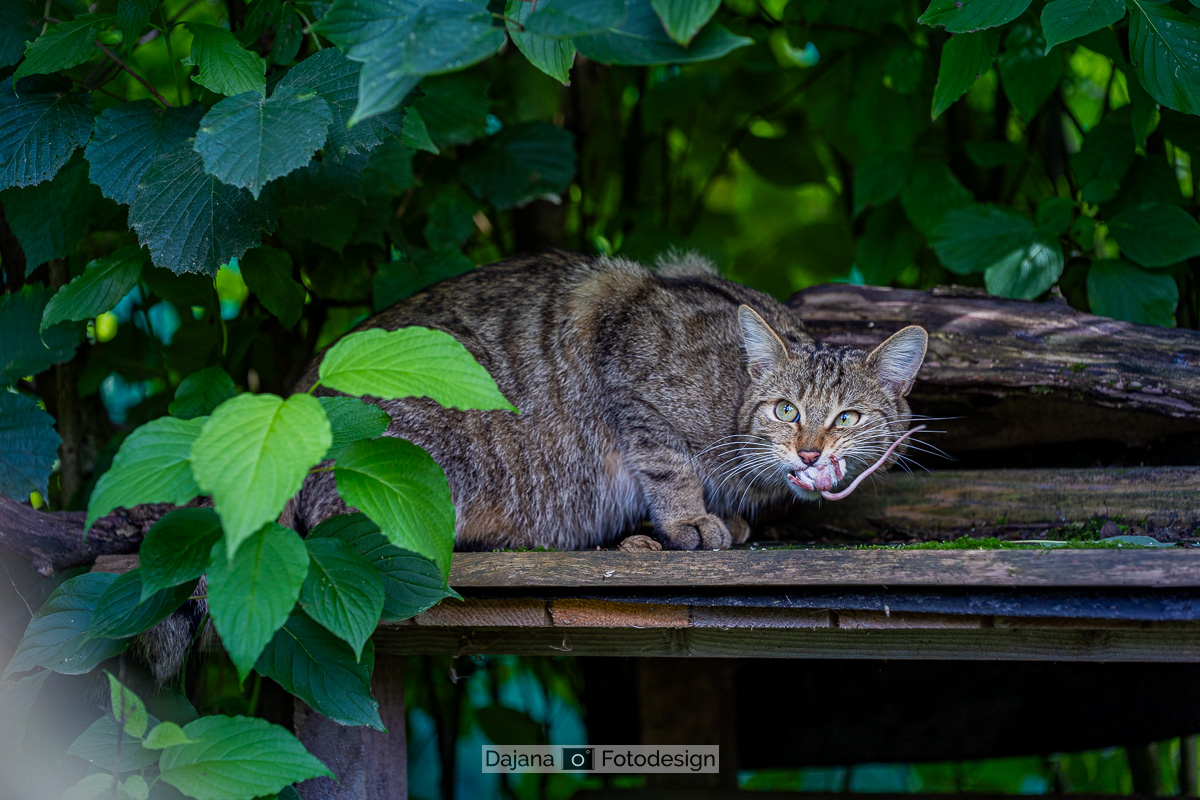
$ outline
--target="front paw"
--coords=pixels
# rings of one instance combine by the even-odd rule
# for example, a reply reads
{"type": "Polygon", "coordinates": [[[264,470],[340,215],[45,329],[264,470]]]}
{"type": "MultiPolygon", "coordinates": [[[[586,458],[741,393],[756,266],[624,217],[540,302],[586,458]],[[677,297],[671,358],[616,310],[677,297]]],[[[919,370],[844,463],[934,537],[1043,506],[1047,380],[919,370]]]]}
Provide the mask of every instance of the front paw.
{"type": "Polygon", "coordinates": [[[725,518],[725,523],[731,535],[732,544],[737,545],[743,544],[750,539],[751,529],[747,521],[741,517],[737,515],[725,518]]]}
{"type": "Polygon", "coordinates": [[[708,550],[727,549],[731,546],[731,534],[721,519],[711,514],[705,514],[699,516],[671,521],[657,527],[658,537],[668,549],[683,550],[710,549],[708,550]]]}

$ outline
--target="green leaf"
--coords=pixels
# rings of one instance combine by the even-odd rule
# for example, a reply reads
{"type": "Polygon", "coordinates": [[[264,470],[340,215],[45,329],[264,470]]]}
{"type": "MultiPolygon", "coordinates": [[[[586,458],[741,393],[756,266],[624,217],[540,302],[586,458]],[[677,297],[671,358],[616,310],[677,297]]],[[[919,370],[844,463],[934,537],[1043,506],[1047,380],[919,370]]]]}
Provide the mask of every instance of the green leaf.
{"type": "Polygon", "coordinates": [[[393,331],[374,329],[351,333],[329,349],[319,367],[319,381],[327,387],[352,395],[370,395],[386,399],[414,396],[429,397],[444,406],[464,409],[497,409],[517,411],[502,394],[491,377],[463,346],[448,333],[420,327],[408,327],[393,331]]]}
{"type": "Polygon", "coordinates": [[[264,648],[287,618],[296,602],[308,571],[308,554],[299,536],[292,530],[271,522],[249,536],[235,554],[229,555],[224,541],[219,541],[213,550],[208,575],[208,600],[215,627],[238,672],[239,680],[244,681],[264,648]]]}
{"type": "Polygon", "coordinates": [[[32,78],[21,81],[15,91],[11,80],[0,80],[0,190],[34,185],[50,179],[70,160],[71,155],[88,141],[92,126],[91,103],[87,94],[69,91],[70,84],[57,78],[32,78]]]}
{"type": "Polygon", "coordinates": [[[386,140],[402,124],[403,114],[399,111],[360,120],[351,128],[347,128],[358,100],[361,65],[349,59],[336,48],[326,48],[305,59],[286,73],[276,86],[277,93],[287,89],[297,93],[314,92],[327,103],[332,114],[332,121],[328,130],[328,140],[325,145],[325,155],[339,160],[349,155],[362,154],[369,152],[386,140]]]}
{"type": "Polygon", "coordinates": [[[1025,120],[1031,120],[1046,101],[1058,89],[1063,73],[1063,60],[1060,53],[1049,57],[1042,55],[1047,48],[1041,35],[1032,25],[1018,24],[1011,27],[1005,39],[1005,50],[997,59],[997,68],[1005,94],[1025,120]]]}
{"type": "Polygon", "coordinates": [[[237,395],[236,387],[230,377],[220,366],[213,366],[198,371],[184,379],[176,389],[174,398],[168,408],[170,414],[180,419],[188,420],[210,415],[220,404],[237,395]]]}
{"type": "Polygon", "coordinates": [[[979,166],[989,169],[1004,166],[1010,166],[1022,163],[1027,158],[1025,153],[1018,145],[1005,141],[983,141],[973,140],[964,142],[964,148],[971,161],[979,166]]]}
{"type": "Polygon", "coordinates": [[[116,105],[106,109],[96,118],[94,134],[85,151],[90,167],[91,179],[106,197],[120,203],[131,204],[136,196],[139,182],[155,159],[177,147],[195,134],[205,108],[199,104],[180,108],[159,109],[152,100],[140,100],[116,105]]]}
{"type": "Polygon", "coordinates": [[[1092,264],[1087,276],[1087,295],[1091,313],[1137,323],[1174,327],[1176,310],[1179,300],[1178,286],[1172,275],[1162,272],[1150,272],[1122,260],[1100,260],[1092,264]]]}
{"type": "Polygon", "coordinates": [[[888,203],[872,213],[868,219],[862,236],[857,241],[855,264],[862,273],[864,282],[869,285],[890,285],[904,269],[915,262],[916,255],[923,243],[922,237],[909,223],[896,203],[888,203]]]}
{"type": "Polygon", "coordinates": [[[1200,226],[1192,216],[1178,206],[1152,202],[1139,205],[1121,212],[1109,221],[1110,233],[1120,247],[1124,256],[1144,266],[1151,267],[1164,267],[1200,255],[1200,226]]]}
{"type": "Polygon", "coordinates": [[[1129,36],[1129,53],[1138,79],[1153,98],[1167,107],[1195,115],[1200,113],[1200,21],[1182,13],[1169,6],[1166,0],[1128,0],[1130,13],[1129,36]]]}
{"type": "Polygon", "coordinates": [[[251,292],[255,294],[266,309],[280,320],[285,328],[292,329],[300,319],[307,294],[303,286],[294,279],[292,258],[287,251],[268,247],[261,247],[249,251],[239,262],[243,278],[251,292]]]}
{"type": "Polygon", "coordinates": [[[970,205],[972,201],[972,195],[959,181],[943,160],[924,160],[915,165],[911,178],[901,192],[901,204],[914,226],[928,238],[932,237],[933,231],[941,222],[948,211],[970,205]]]}
{"type": "Polygon", "coordinates": [[[190,583],[203,575],[209,563],[212,548],[221,536],[220,520],[212,508],[185,508],[171,511],[154,524],[147,533],[139,549],[141,584],[141,599],[145,600],[161,590],[190,583]]]}
{"type": "Polygon", "coordinates": [[[1035,298],[1050,288],[1060,277],[1064,264],[1061,248],[1056,237],[1037,229],[1032,221],[1012,209],[989,205],[975,205],[968,208],[950,211],[935,231],[934,248],[944,265],[958,275],[984,271],[985,287],[993,294],[1027,300],[1035,298]]]}
{"type": "MultiPolygon", "coordinates": [[[[506,0],[505,10],[506,26],[509,35],[518,48],[533,65],[546,74],[565,85],[569,83],[569,73],[574,61],[576,50],[572,41],[546,37],[528,31],[529,18],[535,14],[534,4],[518,0],[506,0]]],[[[623,4],[616,4],[621,6],[621,11],[623,15],[623,4]]]]}
{"type": "Polygon", "coordinates": [[[651,0],[651,5],[670,37],[682,46],[687,47],[694,37],[712,17],[720,4],[720,0],[651,0]]]}
{"type": "Polygon", "coordinates": [[[432,559],[442,571],[443,577],[448,576],[454,539],[455,515],[448,484],[442,470],[425,451],[402,439],[385,437],[374,441],[361,441],[351,444],[335,464],[335,473],[339,494],[349,505],[359,509],[376,522],[391,543],[432,559]]]}
{"type": "MultiPolygon", "coordinates": [[[[139,800],[134,795],[124,790],[123,783],[118,783],[115,795],[112,786],[113,780],[111,775],[102,773],[94,773],[84,777],[62,794],[61,800],[139,800]]],[[[144,785],[144,780],[135,775],[129,779],[138,778],[144,785]]]]}
{"type": "Polygon", "coordinates": [[[300,488],[309,468],[319,462],[331,444],[330,426],[318,401],[309,395],[294,395],[286,400],[274,395],[243,394],[226,401],[213,412],[192,447],[191,462],[197,484],[213,497],[215,507],[224,527],[224,538],[231,556],[236,553],[241,542],[279,515],[286,503],[300,488]]]}
{"type": "Polygon", "coordinates": [[[146,736],[142,743],[143,748],[153,750],[161,750],[170,746],[194,743],[177,723],[166,721],[154,726],[146,736]]]}
{"type": "Polygon", "coordinates": [[[1046,40],[1046,52],[1062,43],[1081,37],[1119,21],[1126,13],[1126,0],[1053,0],[1044,7],[1041,16],[1042,31],[1046,40]]]}
{"type": "Polygon", "coordinates": [[[162,780],[196,800],[245,800],[279,791],[289,784],[319,776],[335,777],[322,763],[306,751],[299,741],[285,729],[261,719],[246,717],[207,716],[185,725],[183,731],[194,743],[171,746],[162,751],[159,765],[162,780]]]}
{"type": "Polygon", "coordinates": [[[25,188],[12,188],[0,193],[0,202],[4,207],[8,223],[21,245],[26,258],[26,275],[30,275],[41,264],[52,259],[67,256],[75,251],[86,230],[93,203],[99,200],[97,190],[88,183],[86,166],[81,158],[75,157],[49,181],[25,188]]]}
{"type": "Polygon", "coordinates": [[[439,149],[432,139],[425,122],[418,109],[414,107],[406,113],[402,128],[402,143],[409,148],[437,154],[439,149]]]}
{"type": "Polygon", "coordinates": [[[48,478],[57,459],[61,440],[54,428],[54,419],[39,407],[37,401],[26,395],[0,390],[0,492],[20,502],[25,502],[33,491],[47,495],[48,478]]]}
{"type": "Polygon", "coordinates": [[[108,588],[97,603],[89,631],[89,638],[114,639],[128,638],[149,629],[168,617],[190,598],[195,588],[195,581],[150,593],[144,592],[141,569],[135,569],[120,576],[108,588]]]}
{"type": "Polygon", "coordinates": [[[1119,112],[1110,112],[1100,123],[1085,135],[1080,151],[1071,157],[1071,165],[1081,190],[1081,200],[1090,203],[1107,202],[1115,197],[1122,181],[1132,165],[1135,155],[1135,143],[1128,116],[1119,112]]]}
{"type": "Polygon", "coordinates": [[[40,373],[51,366],[68,360],[73,356],[79,341],[79,326],[68,324],[55,325],[42,332],[40,323],[46,306],[51,298],[51,290],[42,283],[26,284],[18,291],[0,295],[0,351],[0,386],[14,383],[23,377],[40,373]]]}
{"type": "Polygon", "coordinates": [[[303,43],[304,29],[304,22],[296,12],[286,8],[275,28],[275,39],[272,46],[271,61],[278,65],[286,65],[295,60],[303,43]]]}
{"type": "Polygon", "coordinates": [[[349,545],[336,539],[318,539],[306,542],[310,558],[309,571],[300,595],[300,605],[309,616],[352,647],[356,658],[361,656],[363,645],[374,631],[383,608],[384,592],[378,573],[371,564],[349,545]]]}
{"type": "Polygon", "coordinates": [[[130,44],[128,49],[132,50],[133,44],[149,22],[152,15],[159,5],[159,0],[118,0],[116,15],[117,24],[123,35],[123,41],[130,44]]]}
{"type": "MultiPolygon", "coordinates": [[[[117,744],[120,740],[119,763],[119,773],[140,771],[155,764],[160,756],[157,752],[144,749],[138,739],[118,728],[116,720],[107,714],[90,725],[69,747],[67,754],[83,759],[100,769],[112,773],[117,765],[117,744]]],[[[158,724],[152,715],[148,715],[147,724],[158,724]]],[[[111,774],[104,777],[111,786],[111,774]]],[[[107,800],[112,799],[110,795],[100,795],[107,800]]]]}
{"type": "MultiPolygon", "coordinates": [[[[488,94],[488,84],[479,73],[469,72],[430,78],[422,82],[423,96],[415,100],[405,121],[404,133],[409,134],[408,122],[415,112],[424,124],[428,135],[437,147],[470,143],[487,135],[489,131],[488,119],[492,101],[488,94]]],[[[418,142],[403,137],[406,144],[415,149],[423,149],[418,142]]]]}
{"type": "Polygon", "coordinates": [[[325,142],[332,115],[328,105],[313,92],[292,93],[285,90],[265,99],[261,93],[249,92],[226,98],[215,104],[202,119],[194,147],[203,159],[206,171],[225,183],[248,189],[256,200],[267,182],[307,165],[313,155],[325,142]]]}
{"type": "Polygon", "coordinates": [[[1000,26],[1012,21],[1022,14],[1030,6],[1031,0],[932,0],[925,12],[918,18],[919,22],[927,25],[944,27],[948,33],[967,33],[1000,26]]]}
{"type": "Polygon", "coordinates": [[[374,302],[376,310],[382,310],[441,280],[468,272],[475,268],[475,264],[455,247],[449,250],[435,251],[423,250],[405,253],[405,258],[383,264],[373,279],[374,302]]]}
{"type": "Polygon", "coordinates": [[[355,397],[319,397],[318,399],[331,425],[332,443],[324,459],[334,459],[351,443],[364,439],[375,439],[384,433],[391,421],[389,414],[377,405],[367,403],[355,397]]]}
{"type": "MultiPolygon", "coordinates": [[[[378,712],[378,702],[370,695],[370,678],[374,662],[374,645],[368,641],[363,657],[357,658],[349,646],[303,613],[298,611],[291,615],[283,627],[278,631],[257,662],[256,671],[280,684],[285,690],[299,698],[326,717],[343,725],[365,725],[380,731],[385,730],[378,712]]],[[[324,543],[342,543],[325,538],[324,543]]]]}
{"type": "Polygon", "coordinates": [[[885,151],[868,154],[855,170],[853,191],[855,214],[859,213],[863,208],[874,205],[880,205],[899,195],[912,173],[914,161],[910,151],[885,151]]]}
{"type": "Polygon", "coordinates": [[[110,691],[110,699],[113,716],[119,722],[124,719],[123,731],[136,738],[140,739],[146,731],[148,722],[147,712],[144,703],[136,694],[126,687],[114,676],[110,672],[105,671],[109,681],[110,691]]]}
{"type": "Polygon", "coordinates": [[[398,621],[408,619],[435,605],[445,597],[458,597],[457,593],[447,587],[439,569],[430,559],[400,548],[390,543],[377,524],[361,513],[331,516],[308,533],[309,540],[331,537],[346,542],[371,563],[380,574],[385,592],[385,600],[382,619],[386,621],[398,621]]]}
{"type": "Polygon", "coordinates": [[[682,47],[672,39],[663,28],[649,0],[631,0],[626,4],[627,16],[621,24],[599,34],[582,36],[574,41],[581,54],[601,63],[619,65],[656,65],[699,62],[713,60],[752,43],[750,38],[733,34],[719,24],[708,25],[693,39],[688,47],[682,47]]]}
{"type": "Polygon", "coordinates": [[[742,140],[737,149],[739,157],[752,167],[762,178],[781,186],[797,186],[807,183],[825,183],[828,173],[816,149],[807,138],[787,137],[771,138],[751,136],[742,140]]]}
{"type": "Polygon", "coordinates": [[[183,505],[201,493],[193,477],[190,457],[193,441],[199,436],[206,419],[182,420],[163,416],[137,428],[122,443],[109,469],[99,478],[89,500],[85,530],[90,530],[94,521],[118,507],[130,508],[143,503],[167,503],[183,505]]]}
{"type": "Polygon", "coordinates": [[[175,273],[200,272],[214,276],[220,267],[260,243],[260,231],[274,230],[275,214],[268,203],[255,200],[248,191],[225,184],[206,172],[201,158],[188,140],[155,160],[147,170],[129,210],[129,220],[143,245],[147,246],[156,265],[170,268],[175,273]]]}
{"type": "Polygon", "coordinates": [[[88,320],[112,309],[137,283],[145,258],[141,247],[127,246],[117,250],[109,256],[89,262],[83,274],[71,280],[52,297],[44,310],[41,325],[42,330],[58,322],[88,320]]]}
{"type": "Polygon", "coordinates": [[[995,30],[960,34],[950,38],[943,47],[932,103],[932,117],[936,119],[969,90],[976,80],[990,69],[997,52],[999,38],[995,30]]]}
{"type": "Polygon", "coordinates": [[[543,196],[557,196],[566,191],[574,175],[575,154],[572,133],[543,121],[507,127],[489,139],[486,147],[480,154],[463,165],[460,172],[463,181],[475,194],[487,200],[498,210],[505,210],[543,196]]]}
{"type": "Polygon", "coordinates": [[[26,43],[34,38],[39,28],[41,9],[27,3],[0,3],[0,67],[6,67],[17,63],[24,54],[26,43]]]}
{"type": "Polygon", "coordinates": [[[1038,228],[1054,236],[1065,235],[1071,226],[1076,208],[1076,202],[1070,198],[1060,197],[1049,197],[1038,204],[1036,215],[1036,224],[1038,228]]]}
{"type": "Polygon", "coordinates": [[[46,74],[68,69],[83,63],[100,52],[93,45],[100,31],[107,28],[114,18],[112,14],[83,14],[73,19],[52,25],[40,36],[26,47],[25,58],[14,74],[13,79],[18,80],[29,75],[46,74]]]}
{"type": "Polygon", "coordinates": [[[543,0],[535,4],[527,19],[522,21],[528,31],[539,36],[553,38],[572,38],[580,35],[602,33],[609,29],[618,27],[626,16],[626,5],[624,0],[543,0]]]}
{"type": "Polygon", "coordinates": [[[265,78],[266,62],[257,54],[243,48],[231,32],[207,23],[187,22],[186,27],[193,35],[190,53],[182,62],[185,66],[199,66],[199,72],[191,77],[194,82],[219,94],[234,96],[247,92],[256,92],[260,95],[265,94],[265,78]]]}
{"type": "Polygon", "coordinates": [[[58,587],[32,617],[17,648],[3,673],[4,678],[39,667],[43,667],[62,674],[74,675],[88,673],[103,661],[122,652],[127,646],[126,641],[109,639],[87,639],[94,607],[104,592],[118,578],[114,574],[93,572],[70,578],[58,587]]]}

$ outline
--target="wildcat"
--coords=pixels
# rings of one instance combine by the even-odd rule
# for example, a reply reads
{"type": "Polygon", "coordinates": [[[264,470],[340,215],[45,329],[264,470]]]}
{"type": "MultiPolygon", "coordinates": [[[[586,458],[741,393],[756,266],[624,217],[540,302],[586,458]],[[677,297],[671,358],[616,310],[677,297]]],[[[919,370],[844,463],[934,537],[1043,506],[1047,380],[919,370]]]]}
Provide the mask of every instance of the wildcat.
{"type": "MultiPolygon", "coordinates": [[[[745,541],[751,532],[745,517],[789,499],[838,498],[849,493],[867,471],[890,464],[912,417],[905,399],[925,356],[928,335],[916,325],[899,331],[872,352],[815,344],[792,312],[771,297],[719,277],[711,265],[694,255],[668,255],[654,271],[620,258],[594,258],[559,252],[496,263],[435,285],[368,320],[362,327],[425,326],[450,333],[488,370],[505,396],[523,412],[446,410],[427,398],[373,400],[393,417],[387,434],[405,438],[426,449],[445,471],[456,506],[456,549],[535,547],[582,549],[608,544],[648,516],[661,543],[669,549],[720,549],[745,541]]],[[[312,474],[281,520],[304,533],[326,517],[346,511],[331,471],[312,474]]],[[[298,384],[304,392],[317,380],[317,361],[298,384]]]]}

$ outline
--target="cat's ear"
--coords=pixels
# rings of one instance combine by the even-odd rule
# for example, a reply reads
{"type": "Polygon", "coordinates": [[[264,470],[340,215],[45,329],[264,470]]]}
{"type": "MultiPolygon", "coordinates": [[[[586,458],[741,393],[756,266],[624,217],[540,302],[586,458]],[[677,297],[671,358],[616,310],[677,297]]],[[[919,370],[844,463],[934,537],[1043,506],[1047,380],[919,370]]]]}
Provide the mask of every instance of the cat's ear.
{"type": "Polygon", "coordinates": [[[903,396],[908,394],[925,357],[928,341],[928,336],[925,330],[918,326],[908,326],[895,333],[869,354],[866,363],[877,375],[885,387],[903,396]]]}
{"type": "Polygon", "coordinates": [[[738,311],[738,317],[747,358],[747,366],[752,377],[757,379],[787,359],[787,349],[784,343],[766,321],[749,306],[741,305],[738,311]]]}

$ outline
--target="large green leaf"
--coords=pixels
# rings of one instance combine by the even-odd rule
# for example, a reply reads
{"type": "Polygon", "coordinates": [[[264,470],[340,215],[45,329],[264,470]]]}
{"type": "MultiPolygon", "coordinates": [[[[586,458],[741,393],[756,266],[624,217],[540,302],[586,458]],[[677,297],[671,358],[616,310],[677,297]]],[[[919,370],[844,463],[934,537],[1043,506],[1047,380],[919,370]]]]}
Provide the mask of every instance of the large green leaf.
{"type": "Polygon", "coordinates": [[[356,398],[336,396],[318,398],[331,426],[332,440],[326,459],[336,458],[345,448],[354,442],[364,439],[375,439],[384,433],[391,421],[390,415],[379,407],[356,398]]]}
{"type": "Polygon", "coordinates": [[[1126,0],[1052,0],[1042,9],[1041,22],[1047,51],[1060,44],[1081,37],[1119,21],[1126,13],[1126,0]]]}
{"type": "Polygon", "coordinates": [[[319,776],[334,777],[332,773],[318,760],[306,751],[299,741],[285,729],[261,719],[246,717],[205,716],[188,724],[182,730],[194,743],[171,746],[162,751],[159,765],[162,780],[195,800],[244,800],[277,792],[292,783],[319,776]]]}
{"type": "Polygon", "coordinates": [[[564,129],[542,121],[508,127],[489,139],[486,147],[478,156],[464,164],[460,173],[465,184],[499,210],[511,208],[542,196],[557,196],[566,191],[574,175],[575,157],[572,134],[564,129]]]}
{"type": "Polygon", "coordinates": [[[0,190],[34,185],[51,178],[67,163],[74,151],[88,141],[92,125],[91,104],[88,94],[70,91],[70,84],[53,77],[35,77],[19,81],[16,91],[11,80],[0,80],[0,190]]]}
{"type": "MultiPolygon", "coordinates": [[[[143,749],[137,738],[118,728],[116,720],[108,714],[98,719],[76,738],[67,751],[68,755],[76,756],[107,772],[117,771],[122,774],[142,770],[153,765],[160,755],[154,751],[143,749]],[[118,740],[120,744],[118,766],[118,740]]],[[[158,722],[152,715],[148,715],[148,725],[158,722]]],[[[111,774],[106,779],[111,785],[111,774]]]]}
{"type": "Polygon", "coordinates": [[[206,172],[200,155],[194,151],[190,139],[157,158],[147,170],[129,210],[129,220],[143,245],[148,247],[156,265],[168,268],[177,273],[198,272],[215,275],[219,267],[259,244],[261,231],[273,231],[276,216],[265,198],[257,202],[247,190],[227,185],[206,172]]]}
{"type": "Polygon", "coordinates": [[[142,572],[139,568],[119,576],[108,588],[97,603],[89,631],[89,638],[117,639],[130,637],[149,629],[169,616],[189,599],[195,587],[195,579],[183,584],[166,588],[147,594],[143,591],[142,572]]]}
{"type": "MultiPolygon", "coordinates": [[[[551,38],[529,32],[528,25],[531,16],[535,14],[534,4],[520,0],[506,0],[505,12],[506,18],[506,27],[511,38],[523,55],[535,66],[543,72],[561,83],[565,84],[569,83],[569,73],[574,61],[576,50],[574,44],[569,40],[551,38]]],[[[623,3],[615,3],[620,7],[623,15],[623,3]]]]}
{"type": "Polygon", "coordinates": [[[884,151],[867,155],[855,170],[853,188],[854,205],[856,214],[867,206],[880,205],[897,196],[907,183],[915,162],[910,151],[884,151]]]}
{"type": "Polygon", "coordinates": [[[692,63],[713,60],[752,43],[750,38],[733,34],[718,24],[707,25],[686,47],[681,46],[666,33],[649,0],[631,0],[626,4],[627,16],[621,24],[599,34],[582,36],[575,40],[579,52],[598,62],[617,65],[655,65],[679,63],[692,63]]]}
{"type": "Polygon", "coordinates": [[[445,597],[458,597],[457,593],[448,588],[439,569],[430,559],[397,547],[390,543],[377,524],[361,513],[331,516],[309,532],[308,539],[313,540],[325,537],[334,537],[349,544],[372,564],[380,574],[385,592],[385,601],[382,619],[393,621],[408,619],[436,604],[445,597]]]}
{"type": "Polygon", "coordinates": [[[41,10],[32,4],[7,2],[0,4],[0,67],[6,67],[17,63],[23,55],[27,43],[36,36],[38,30],[37,23],[41,10]]]}
{"type": "Polygon", "coordinates": [[[428,149],[425,142],[417,141],[418,131],[410,130],[410,122],[419,122],[424,125],[426,137],[435,145],[430,152],[438,152],[439,147],[470,143],[485,136],[489,131],[488,117],[492,102],[489,96],[487,81],[474,70],[465,73],[437,76],[424,80],[421,86],[423,96],[414,100],[405,120],[402,139],[411,149],[428,149]]]}
{"type": "Polygon", "coordinates": [[[212,508],[185,508],[171,511],[154,524],[147,533],[139,549],[141,584],[140,600],[144,600],[161,590],[190,583],[203,575],[208,565],[213,547],[221,536],[220,520],[212,508]]]}
{"type": "Polygon", "coordinates": [[[294,279],[292,258],[286,250],[261,246],[250,251],[239,262],[243,278],[250,289],[268,311],[277,317],[285,328],[292,329],[302,314],[307,293],[303,286],[294,279]]]}
{"type": "Polygon", "coordinates": [[[925,12],[919,17],[918,21],[927,25],[944,27],[948,33],[966,33],[1000,26],[1012,21],[1022,14],[1031,5],[1031,0],[932,0],[925,12]]]}
{"type": "Polygon", "coordinates": [[[373,278],[374,305],[377,311],[390,306],[424,288],[447,278],[462,274],[475,268],[475,264],[455,246],[447,250],[431,251],[424,250],[404,253],[402,258],[382,265],[373,278]]]}
{"type": "Polygon", "coordinates": [[[70,578],[58,587],[32,617],[18,646],[4,673],[4,678],[42,666],[59,673],[72,675],[88,673],[103,661],[123,651],[127,645],[126,641],[110,639],[87,639],[93,612],[100,598],[118,576],[112,574],[93,572],[70,578]]]}
{"type": "Polygon", "coordinates": [[[932,117],[936,119],[969,90],[976,80],[990,69],[996,55],[999,39],[997,32],[989,31],[959,34],[950,38],[943,47],[939,66],[937,83],[934,89],[932,105],[932,117]]]}
{"type": "Polygon", "coordinates": [[[229,555],[237,553],[240,543],[268,522],[276,519],[286,503],[300,488],[309,468],[320,461],[331,444],[330,425],[317,400],[309,395],[295,395],[286,400],[274,395],[243,394],[224,403],[213,412],[193,446],[191,454],[192,468],[198,485],[213,497],[215,507],[222,521],[229,555]]]}
{"type": "Polygon", "coordinates": [[[152,15],[159,5],[159,0],[118,0],[116,15],[117,24],[123,35],[123,41],[129,43],[132,50],[132,44],[149,22],[152,15]]]}
{"type": "Polygon", "coordinates": [[[230,376],[220,366],[211,366],[198,371],[184,379],[177,388],[173,399],[168,408],[170,414],[175,417],[186,420],[209,415],[223,402],[237,395],[236,388],[230,376]]]}
{"type": "Polygon", "coordinates": [[[20,243],[26,259],[26,275],[31,274],[41,264],[52,259],[68,256],[74,252],[86,231],[92,207],[99,199],[97,189],[88,182],[86,165],[81,157],[75,156],[49,181],[23,188],[11,188],[0,193],[0,205],[4,205],[7,222],[20,243]]]}
{"type": "Polygon", "coordinates": [[[277,91],[268,98],[257,92],[248,92],[224,99],[214,105],[202,119],[194,147],[203,159],[206,171],[225,183],[248,189],[256,200],[267,182],[307,165],[313,155],[325,142],[332,115],[328,105],[314,92],[277,91]]]}
{"type": "Polygon", "coordinates": [[[0,295],[0,356],[0,386],[14,383],[23,377],[38,374],[51,366],[68,360],[72,357],[79,342],[79,327],[68,323],[56,325],[41,332],[41,321],[46,307],[51,298],[51,291],[43,283],[27,284],[18,291],[0,295]]]}
{"type": "Polygon", "coordinates": [[[1005,39],[1005,48],[996,63],[1004,92],[1024,119],[1031,120],[1046,101],[1058,88],[1063,72],[1063,61],[1060,53],[1045,57],[1046,44],[1041,35],[1033,25],[1018,24],[1011,27],[1005,39]]]}
{"type": "Polygon", "coordinates": [[[265,78],[266,62],[257,54],[242,47],[232,33],[215,25],[190,21],[185,25],[194,36],[189,56],[183,59],[183,65],[199,67],[198,73],[192,76],[192,80],[210,90],[228,96],[233,96],[248,92],[265,93],[265,78]]]}
{"type": "Polygon", "coordinates": [[[651,0],[651,5],[667,33],[678,43],[686,47],[710,19],[720,5],[720,0],[651,0]]]}
{"type": "Polygon", "coordinates": [[[528,32],[542,37],[557,38],[571,38],[588,34],[602,33],[609,29],[618,27],[626,17],[626,5],[624,0],[543,0],[535,4],[530,2],[530,13],[521,20],[528,32]]]}
{"type": "Polygon", "coordinates": [[[168,503],[182,505],[201,493],[193,477],[190,456],[193,442],[200,434],[206,419],[182,420],[170,417],[161,417],[137,428],[125,439],[113,460],[112,465],[98,480],[89,500],[86,529],[90,529],[93,522],[118,507],[128,508],[145,503],[168,503]]]}
{"type": "Polygon", "coordinates": [[[1166,0],[1128,0],[1130,13],[1129,36],[1129,54],[1138,78],[1153,98],[1169,108],[1195,115],[1200,113],[1200,21],[1171,7],[1166,0]]]}
{"type": "Polygon", "coordinates": [[[40,36],[28,45],[24,61],[20,64],[13,77],[18,80],[26,76],[51,73],[77,66],[100,52],[93,45],[100,31],[107,28],[113,20],[113,14],[83,14],[73,19],[52,25],[40,36]]]}
{"type": "MultiPolygon", "coordinates": [[[[384,730],[378,711],[378,702],[370,695],[370,680],[374,659],[374,645],[368,642],[363,657],[357,658],[348,645],[302,612],[297,611],[291,615],[283,627],[278,631],[257,662],[255,670],[271,679],[326,717],[343,725],[365,725],[380,731],[384,730]]],[[[325,538],[324,543],[338,542],[325,538]]]]}
{"type": "Polygon", "coordinates": [[[1087,296],[1092,313],[1138,323],[1173,327],[1175,323],[1175,312],[1179,299],[1178,287],[1174,278],[1163,272],[1150,272],[1122,260],[1100,260],[1092,264],[1087,276],[1087,296]]]}
{"type": "Polygon", "coordinates": [[[36,400],[25,395],[0,389],[0,492],[20,502],[25,502],[33,491],[46,495],[49,475],[58,457],[58,450],[61,440],[54,428],[54,419],[40,408],[36,400]]]}
{"type": "Polygon", "coordinates": [[[301,591],[299,602],[307,614],[339,638],[351,645],[356,657],[361,656],[363,645],[375,630],[384,605],[384,592],[379,574],[369,561],[355,551],[351,545],[336,539],[326,538],[306,541],[310,559],[309,572],[301,591]]]}
{"type": "Polygon", "coordinates": [[[934,247],[943,264],[952,271],[961,274],[984,272],[985,284],[990,293],[1022,299],[1033,299],[1050,288],[1063,272],[1063,256],[1057,237],[1038,229],[1031,220],[1009,208],[987,205],[977,205],[967,208],[950,211],[935,231],[934,247]]]}
{"type": "Polygon", "coordinates": [[[127,245],[106,257],[94,260],[87,265],[83,274],[71,280],[52,297],[44,310],[41,325],[42,329],[62,321],[79,321],[93,318],[112,309],[137,283],[145,258],[141,248],[127,245]]]}
{"type": "Polygon", "coordinates": [[[438,565],[444,576],[448,576],[454,539],[455,515],[448,484],[442,470],[425,451],[402,439],[384,437],[374,441],[361,441],[351,444],[335,464],[335,474],[339,493],[348,505],[358,508],[374,521],[393,544],[428,557],[438,565]]]}
{"type": "Polygon", "coordinates": [[[387,399],[415,396],[429,397],[444,406],[465,409],[494,409],[517,410],[503,395],[487,372],[455,338],[445,332],[419,327],[408,327],[393,331],[374,329],[353,333],[343,338],[327,352],[319,367],[319,379],[323,385],[351,395],[370,395],[387,399]]]}
{"type": "Polygon", "coordinates": [[[141,100],[115,105],[106,109],[96,118],[94,133],[85,151],[90,167],[91,179],[105,196],[120,203],[131,204],[136,196],[139,182],[156,158],[178,146],[196,133],[204,108],[198,104],[180,108],[159,109],[152,100],[141,100]]]}
{"type": "Polygon", "coordinates": [[[901,204],[915,227],[929,238],[950,210],[967,206],[972,202],[972,195],[960,182],[943,160],[928,159],[918,162],[908,182],[901,193],[901,204]]]}
{"type": "Polygon", "coordinates": [[[267,524],[247,538],[235,554],[229,557],[224,541],[219,541],[213,548],[207,583],[208,601],[214,624],[225,648],[237,669],[240,680],[244,680],[267,644],[292,612],[308,570],[308,555],[303,543],[294,531],[272,522],[267,524]]]}
{"type": "Polygon", "coordinates": [[[1160,203],[1146,203],[1123,211],[1109,221],[1110,233],[1120,247],[1124,256],[1144,266],[1153,267],[1164,267],[1200,255],[1200,226],[1190,214],[1178,206],[1160,203]]]}

